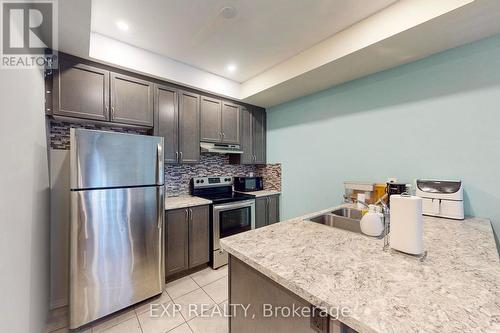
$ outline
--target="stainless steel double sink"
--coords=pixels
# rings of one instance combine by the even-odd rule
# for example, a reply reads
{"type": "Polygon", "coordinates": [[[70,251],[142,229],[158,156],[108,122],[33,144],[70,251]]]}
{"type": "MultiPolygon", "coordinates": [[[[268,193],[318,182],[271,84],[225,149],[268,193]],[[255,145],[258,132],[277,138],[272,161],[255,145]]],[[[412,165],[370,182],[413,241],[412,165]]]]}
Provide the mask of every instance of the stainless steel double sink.
{"type": "Polygon", "coordinates": [[[362,215],[361,210],[353,208],[340,208],[328,213],[323,214],[307,219],[309,221],[345,230],[357,233],[361,233],[360,222],[362,215]]]}

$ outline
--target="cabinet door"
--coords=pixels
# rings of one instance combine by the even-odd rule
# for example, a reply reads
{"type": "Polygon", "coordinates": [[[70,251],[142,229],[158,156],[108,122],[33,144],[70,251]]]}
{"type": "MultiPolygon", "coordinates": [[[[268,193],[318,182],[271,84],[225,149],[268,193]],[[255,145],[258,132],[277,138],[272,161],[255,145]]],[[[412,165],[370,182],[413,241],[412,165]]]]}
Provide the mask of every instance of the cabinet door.
{"type": "Polygon", "coordinates": [[[179,143],[179,162],[184,163],[197,163],[200,159],[200,110],[199,95],[183,91],[179,93],[179,133],[178,137],[179,143]]]}
{"type": "Polygon", "coordinates": [[[255,227],[256,229],[267,225],[268,224],[267,219],[267,197],[260,197],[255,199],[256,204],[255,207],[255,227]]]}
{"type": "Polygon", "coordinates": [[[115,73],[111,73],[111,121],[116,122],[136,125],[149,126],[153,127],[153,83],[132,77],[115,73]]]}
{"type": "Polygon", "coordinates": [[[253,116],[251,110],[241,106],[240,113],[240,135],[241,133],[240,139],[241,149],[243,150],[243,154],[240,157],[240,164],[253,164],[254,159],[253,150],[253,123],[252,118],[253,116]]]}
{"type": "Polygon", "coordinates": [[[274,312],[278,315],[266,316],[264,311],[269,305],[284,307],[291,309],[297,309],[310,308],[309,304],[291,292],[241,261],[230,255],[229,262],[229,304],[247,304],[249,313],[253,314],[249,316],[241,315],[241,310],[234,307],[230,308],[233,315],[229,321],[229,332],[238,333],[270,332],[275,333],[315,333],[319,332],[311,327],[311,320],[310,316],[300,315],[285,315],[285,312],[274,312]]]}
{"type": "Polygon", "coordinates": [[[166,211],[166,252],[165,256],[166,260],[165,265],[166,275],[168,276],[182,271],[189,268],[188,257],[189,231],[188,214],[188,209],[177,209],[177,210],[166,211]]]}
{"type": "Polygon", "coordinates": [[[189,236],[189,268],[194,267],[209,262],[209,210],[208,206],[190,207],[189,236]]]}
{"type": "Polygon", "coordinates": [[[157,85],[155,87],[155,114],[156,118],[155,125],[155,135],[160,136],[164,138],[164,158],[166,163],[177,163],[178,159],[178,114],[177,93],[175,89],[167,86],[157,85]]]}
{"type": "Polygon", "coordinates": [[[97,120],[109,120],[109,72],[104,70],[86,65],[75,63],[69,60],[61,59],[59,63],[59,68],[56,72],[53,83],[53,92],[54,96],[53,105],[54,107],[53,114],[57,115],[97,120]]]}
{"type": "Polygon", "coordinates": [[[254,161],[257,164],[266,164],[266,115],[264,110],[257,109],[253,111],[253,131],[254,137],[253,139],[254,161]]]}
{"type": "Polygon", "coordinates": [[[222,104],[220,100],[210,98],[202,96],[201,99],[201,141],[212,142],[221,142],[222,138],[221,119],[221,110],[222,104]]]}
{"type": "Polygon", "coordinates": [[[240,142],[239,121],[240,123],[240,110],[239,106],[229,103],[223,101],[222,108],[222,142],[224,143],[239,144],[240,142]]]}
{"type": "Polygon", "coordinates": [[[268,203],[267,201],[268,207],[268,224],[271,224],[279,222],[279,195],[273,195],[267,197],[268,199],[268,203]]]}

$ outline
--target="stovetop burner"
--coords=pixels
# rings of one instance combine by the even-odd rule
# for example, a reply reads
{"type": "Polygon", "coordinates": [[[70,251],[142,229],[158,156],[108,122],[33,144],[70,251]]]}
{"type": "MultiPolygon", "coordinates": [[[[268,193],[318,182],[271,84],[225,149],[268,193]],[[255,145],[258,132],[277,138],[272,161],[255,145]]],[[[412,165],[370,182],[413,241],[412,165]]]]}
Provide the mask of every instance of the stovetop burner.
{"type": "Polygon", "coordinates": [[[232,202],[253,199],[254,197],[250,195],[234,192],[233,192],[225,194],[224,193],[216,194],[201,194],[195,195],[205,199],[210,200],[215,204],[227,203],[232,202]]]}
{"type": "Polygon", "coordinates": [[[232,187],[233,183],[231,177],[224,176],[218,177],[196,177],[191,179],[190,186],[190,191],[192,195],[211,200],[215,204],[219,204],[246,200],[255,198],[254,196],[242,193],[234,192],[232,187]]]}

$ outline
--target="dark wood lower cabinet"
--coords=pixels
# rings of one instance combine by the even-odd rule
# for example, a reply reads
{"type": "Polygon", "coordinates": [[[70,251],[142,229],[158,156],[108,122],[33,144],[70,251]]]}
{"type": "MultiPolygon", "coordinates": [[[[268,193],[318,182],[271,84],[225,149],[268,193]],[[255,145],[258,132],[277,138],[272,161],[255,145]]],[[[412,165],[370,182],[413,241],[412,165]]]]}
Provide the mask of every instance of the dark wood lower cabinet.
{"type": "Polygon", "coordinates": [[[178,273],[189,268],[188,255],[189,231],[188,215],[189,213],[187,209],[178,209],[176,210],[171,210],[166,212],[165,221],[166,228],[165,229],[166,237],[165,255],[166,259],[165,266],[165,271],[167,276],[178,273]]]}
{"type": "Polygon", "coordinates": [[[255,227],[258,228],[269,225],[274,223],[279,222],[280,218],[279,209],[280,205],[279,202],[280,194],[270,196],[258,197],[255,199],[256,203],[256,208],[255,206],[256,214],[255,212],[256,218],[255,227]]]}
{"type": "Polygon", "coordinates": [[[323,317],[317,316],[313,319],[309,313],[313,313],[313,306],[303,299],[243,262],[230,255],[229,260],[229,305],[230,303],[229,332],[236,333],[270,332],[277,333],[355,333],[357,332],[337,320],[329,316],[323,317]],[[291,315],[292,309],[303,309],[307,312],[298,312],[302,315],[291,315]],[[241,305],[247,306],[246,315],[241,305]],[[282,308],[290,309],[290,312],[282,308]]]}
{"type": "Polygon", "coordinates": [[[200,207],[196,207],[190,208],[189,234],[189,267],[191,268],[209,262],[209,237],[210,239],[209,230],[210,230],[209,223],[209,210],[208,206],[202,206],[200,207]]]}
{"type": "Polygon", "coordinates": [[[166,243],[165,248],[165,273],[167,277],[180,273],[193,267],[208,263],[209,259],[209,206],[198,206],[166,211],[165,216],[165,239],[166,243]]]}
{"type": "Polygon", "coordinates": [[[259,197],[255,199],[256,204],[255,207],[255,219],[256,219],[255,223],[255,227],[258,228],[268,225],[267,220],[267,197],[259,197]]]}
{"type": "Polygon", "coordinates": [[[279,212],[279,200],[280,196],[278,195],[267,196],[268,200],[268,213],[267,211],[268,219],[268,224],[273,224],[279,222],[280,217],[279,212]]]}

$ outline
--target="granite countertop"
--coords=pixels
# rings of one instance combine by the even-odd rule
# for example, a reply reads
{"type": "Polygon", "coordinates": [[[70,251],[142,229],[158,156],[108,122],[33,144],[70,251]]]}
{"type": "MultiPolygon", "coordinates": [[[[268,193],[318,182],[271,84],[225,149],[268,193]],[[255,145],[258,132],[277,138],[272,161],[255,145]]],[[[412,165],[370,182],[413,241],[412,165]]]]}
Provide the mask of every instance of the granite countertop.
{"type": "Polygon", "coordinates": [[[188,195],[181,195],[183,196],[169,197],[165,197],[165,210],[169,210],[182,208],[189,207],[204,205],[208,205],[212,203],[212,201],[202,198],[194,196],[188,195]]]}
{"type": "MultiPolygon", "coordinates": [[[[346,307],[350,309],[350,315],[338,319],[359,332],[500,332],[500,266],[490,221],[485,219],[471,218],[461,221],[428,217],[424,217],[424,239],[428,257],[422,262],[413,257],[390,250],[383,251],[383,240],[377,239],[303,220],[308,217],[334,210],[329,209],[225,238],[220,241],[223,249],[315,306],[336,309],[346,307]]],[[[331,316],[336,312],[330,310],[331,316]]]]}
{"type": "Polygon", "coordinates": [[[239,191],[235,191],[235,192],[247,194],[252,195],[256,197],[260,197],[274,195],[278,195],[282,193],[280,191],[272,190],[258,190],[260,191],[245,192],[239,191]]]}

